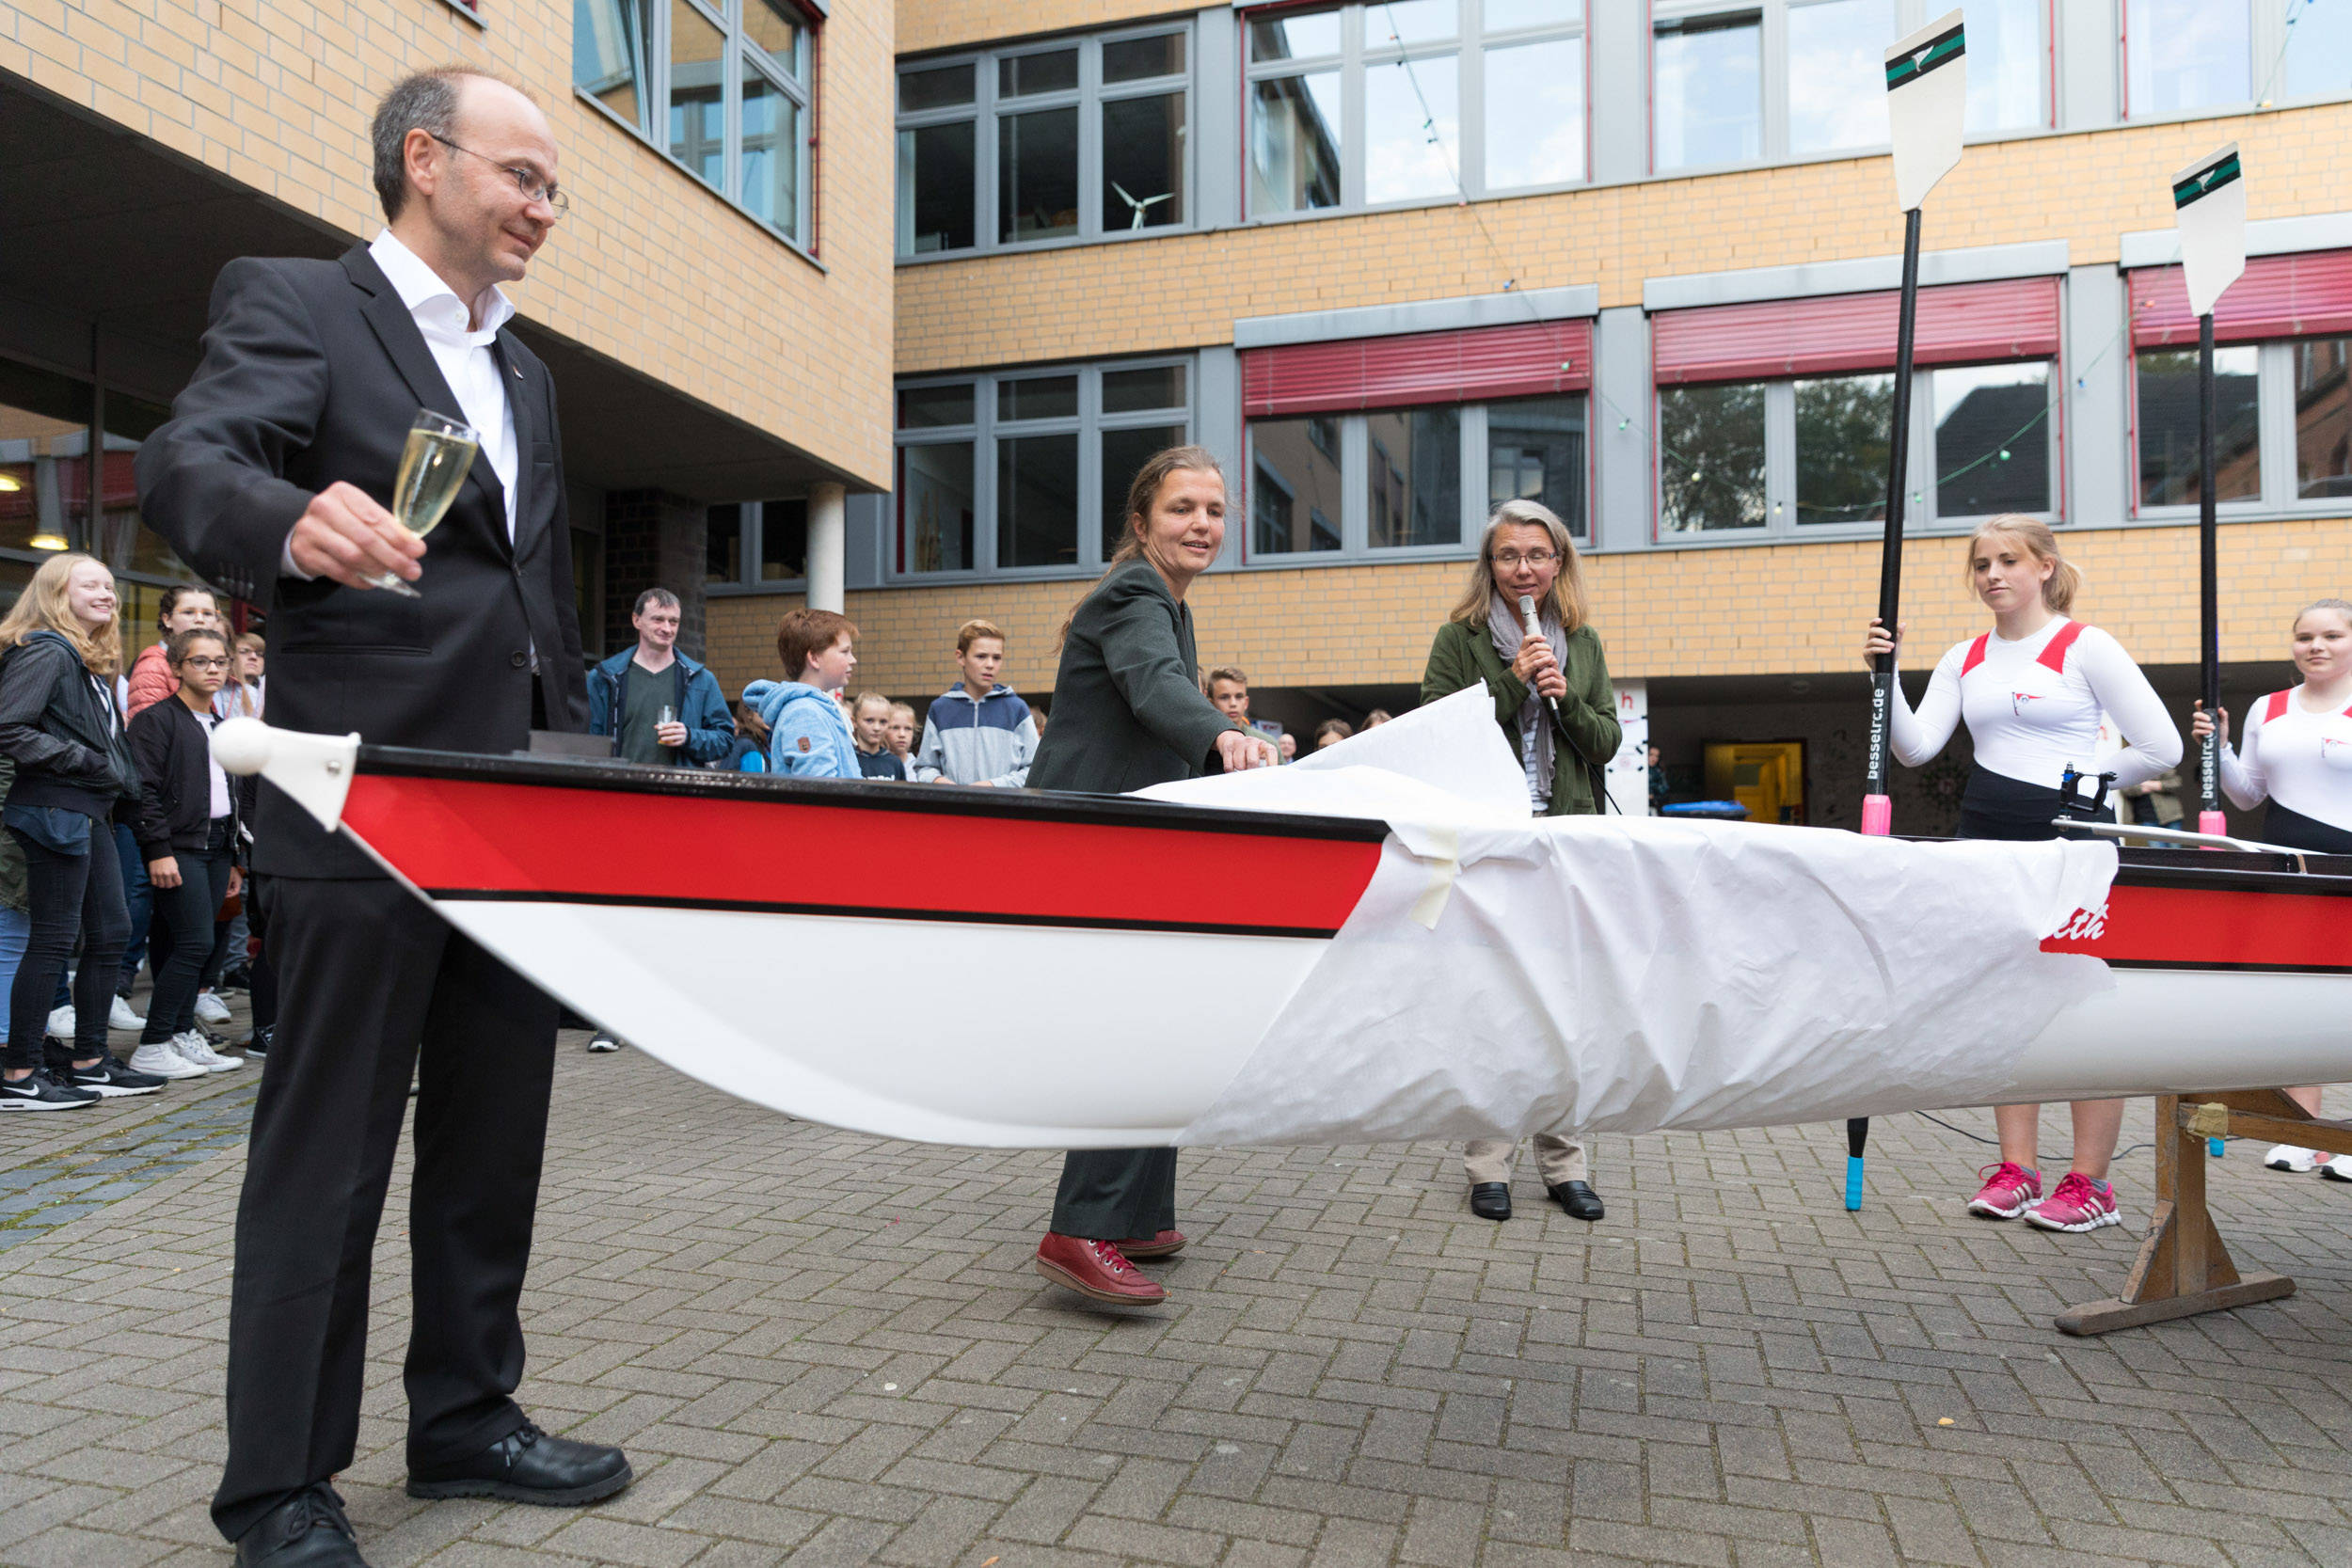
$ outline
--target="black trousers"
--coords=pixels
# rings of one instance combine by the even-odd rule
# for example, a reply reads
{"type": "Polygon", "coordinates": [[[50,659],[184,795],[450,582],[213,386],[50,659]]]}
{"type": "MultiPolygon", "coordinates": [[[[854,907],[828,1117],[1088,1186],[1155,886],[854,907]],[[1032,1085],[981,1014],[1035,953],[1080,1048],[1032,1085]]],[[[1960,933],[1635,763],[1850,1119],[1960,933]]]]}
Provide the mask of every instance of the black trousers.
{"type": "Polygon", "coordinates": [[[174,852],[182,880],[175,887],[153,886],[150,950],[163,960],[156,966],[147,1024],[140,1036],[142,1044],[165,1041],[194,1027],[196,1004],[204,971],[215,943],[215,912],[226,898],[234,856],[228,841],[228,817],[217,819],[205,850],[174,852]]]}
{"type": "Polygon", "coordinates": [[[1175,1226],[1176,1148],[1072,1151],[1067,1153],[1050,1227],[1055,1232],[1085,1239],[1118,1241],[1149,1238],[1175,1226]]]}
{"type": "Polygon", "coordinates": [[[531,1246],[553,1069],[556,1003],[391,882],[272,879],[266,943],[282,985],[282,1009],[256,1107],[237,1221],[228,1370],[228,1460],[211,1512],[223,1535],[233,1541],[291,1493],[346,1469],[354,1456],[362,1391],[371,1257],[415,1070],[419,1073],[411,1207],[412,1328],[405,1372],[412,1470],[479,1452],[519,1429],[525,1417],[511,1398],[525,1367],[518,1305],[531,1246]]]}
{"type": "Polygon", "coordinates": [[[42,1064],[46,1021],[77,937],[84,952],[72,989],[76,1021],[73,1059],[86,1060],[108,1053],[108,1021],[121,952],[130,935],[115,838],[109,822],[96,818],[89,832],[87,853],[63,855],[9,828],[26,862],[31,919],[27,948],[11,985],[7,1068],[38,1068],[42,1064]]]}

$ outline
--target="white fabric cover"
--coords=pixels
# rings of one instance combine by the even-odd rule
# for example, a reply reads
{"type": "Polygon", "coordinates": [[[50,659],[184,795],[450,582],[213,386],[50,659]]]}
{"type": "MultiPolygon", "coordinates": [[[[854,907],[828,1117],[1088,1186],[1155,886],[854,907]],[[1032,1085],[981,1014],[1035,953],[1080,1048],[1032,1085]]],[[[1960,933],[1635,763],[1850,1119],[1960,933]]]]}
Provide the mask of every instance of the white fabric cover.
{"type": "Polygon", "coordinates": [[[1232,1082],[1178,1140],[1184,1145],[1316,1144],[1777,1124],[1916,1107],[1984,1103],[2011,1082],[2024,1049],[2063,1007],[2113,985],[2097,958],[2042,954],[2038,942],[2079,909],[2102,906],[2117,860],[2108,843],[1916,845],[1816,829],[1613,816],[1530,818],[1519,770],[1482,689],[1470,689],[1282,768],[1154,786],[1143,795],[1200,805],[1383,818],[1393,829],[1366,895],[1232,1082]]]}

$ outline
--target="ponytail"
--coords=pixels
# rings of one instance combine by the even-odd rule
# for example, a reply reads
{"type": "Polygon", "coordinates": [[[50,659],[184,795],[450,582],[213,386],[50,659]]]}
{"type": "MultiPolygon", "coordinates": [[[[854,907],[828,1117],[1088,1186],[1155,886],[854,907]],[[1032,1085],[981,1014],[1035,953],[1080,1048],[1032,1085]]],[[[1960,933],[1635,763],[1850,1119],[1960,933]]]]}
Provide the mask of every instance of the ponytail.
{"type": "Polygon", "coordinates": [[[1979,545],[1991,535],[2016,541],[2038,561],[2054,562],[2054,570],[2042,586],[2042,598],[2046,608],[2061,615],[2069,613],[2083,579],[2080,570],[2063,557],[2052,530],[2043,522],[2022,514],[2006,514],[1988,518],[1972,535],[1963,563],[1963,583],[1974,591],[1974,563],[1979,545]]]}

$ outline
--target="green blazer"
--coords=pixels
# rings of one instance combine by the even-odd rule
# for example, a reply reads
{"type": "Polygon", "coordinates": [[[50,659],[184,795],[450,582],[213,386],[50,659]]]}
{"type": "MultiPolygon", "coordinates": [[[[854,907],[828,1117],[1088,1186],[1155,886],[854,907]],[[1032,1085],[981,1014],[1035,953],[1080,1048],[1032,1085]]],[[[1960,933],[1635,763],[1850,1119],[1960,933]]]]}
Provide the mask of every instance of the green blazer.
{"type": "MultiPolygon", "coordinates": [[[[1587,625],[1569,634],[1564,670],[1569,690],[1557,704],[1554,785],[1547,816],[1598,814],[1605,809],[1604,767],[1621,745],[1621,728],[1614,716],[1615,703],[1599,638],[1587,625]]],[[[1497,652],[1485,623],[1446,622],[1435,637],[1422,686],[1421,702],[1429,703],[1482,683],[1494,697],[1496,718],[1516,758],[1520,754],[1517,717],[1529,692],[1497,652]]]]}
{"type": "Polygon", "coordinates": [[[1115,793],[1198,776],[1209,768],[1217,736],[1236,727],[1201,694],[1197,676],[1198,659],[1190,615],[1150,562],[1137,559],[1109,572],[1080,605],[1062,650],[1046,732],[1040,741],[1025,781],[1029,788],[1115,793]]]}

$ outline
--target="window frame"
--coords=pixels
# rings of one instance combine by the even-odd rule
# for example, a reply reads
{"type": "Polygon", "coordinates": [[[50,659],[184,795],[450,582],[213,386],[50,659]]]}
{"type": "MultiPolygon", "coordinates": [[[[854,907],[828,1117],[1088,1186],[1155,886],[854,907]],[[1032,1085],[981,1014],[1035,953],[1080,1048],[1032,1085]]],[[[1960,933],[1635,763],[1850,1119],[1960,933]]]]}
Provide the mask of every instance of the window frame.
{"type": "Polygon", "coordinates": [[[1180,352],[1111,359],[1007,367],[1001,370],[905,376],[893,383],[894,472],[883,577],[885,585],[934,585],[976,581],[1041,581],[1096,577],[1104,570],[1101,437],[1106,432],[1182,423],[1187,440],[1198,440],[1200,427],[1200,376],[1197,355],[1180,352]],[[998,565],[999,427],[1005,439],[1074,433],[1078,437],[1076,561],[1071,564],[1005,567],[998,565]],[[898,481],[906,450],[918,446],[968,444],[973,448],[974,563],[962,570],[920,571],[899,566],[905,543],[898,481]],[[1181,367],[1185,379],[1184,405],[1108,414],[1103,408],[1102,380],[1105,372],[1181,367]],[[1002,385],[1070,375],[1077,377],[1077,413],[1042,419],[1006,421],[997,416],[1002,385]],[[898,427],[899,398],[910,389],[968,386],[973,388],[975,420],[969,425],[898,427]]]}
{"type": "Polygon", "coordinates": [[[1583,0],[1577,21],[1494,31],[1485,27],[1485,0],[1457,0],[1457,32],[1453,38],[1391,47],[1367,43],[1364,14],[1379,0],[1342,0],[1332,6],[1263,7],[1239,14],[1241,190],[1245,224],[1278,223],[1425,207],[1433,204],[1538,195],[1582,188],[1594,182],[1591,9],[1612,0],[1583,0]],[[1582,169],[1572,179],[1541,183],[1488,186],[1486,180],[1486,55],[1491,49],[1570,40],[1580,44],[1582,169]],[[1455,59],[1458,139],[1455,168],[1457,191],[1373,202],[1366,199],[1365,140],[1367,73],[1375,66],[1450,55],[1455,59]],[[1341,78],[1341,201],[1333,206],[1263,213],[1250,211],[1248,157],[1253,92],[1258,82],[1336,69],[1341,78]],[[1341,48],[1337,55],[1254,63],[1249,56],[1249,24],[1277,14],[1335,14],[1340,18],[1341,48]]]}
{"type": "Polygon", "coordinates": [[[1199,101],[1197,28],[1189,18],[1164,20],[1009,43],[991,48],[900,57],[894,62],[892,79],[894,169],[899,134],[965,120],[974,124],[974,244],[968,247],[916,252],[898,248],[903,225],[900,204],[912,198],[906,181],[894,179],[892,227],[894,261],[901,265],[1005,252],[1109,243],[1193,232],[1200,229],[1197,111],[1199,101]],[[1100,210],[1103,179],[1102,114],[1106,103],[1171,94],[1183,96],[1185,119],[1178,184],[1184,202],[1184,221],[1135,230],[1104,226],[1100,210]],[[1078,110],[1078,231],[1074,234],[1008,242],[996,238],[1001,187],[998,149],[999,125],[1007,115],[1073,106],[1078,110]],[[1172,35],[1184,39],[1184,69],[1180,73],[1104,85],[1101,55],[1105,44],[1172,35]],[[999,92],[999,61],[1071,49],[1078,50],[1078,85],[1073,88],[1006,98],[999,92]],[[975,76],[973,103],[909,112],[898,108],[899,78],[908,72],[937,70],[969,63],[975,76]]]}
{"type": "MultiPolygon", "coordinates": [[[[1883,537],[1883,521],[1875,519],[1841,524],[1802,524],[1799,518],[1796,382],[1894,374],[1892,366],[1730,382],[1664,383],[1651,388],[1651,523],[1646,546],[1663,549],[1706,548],[1736,544],[1787,544],[1816,540],[1853,540],[1883,537]],[[1686,386],[1762,386],[1765,397],[1765,521],[1760,527],[1670,532],[1665,529],[1662,393],[1686,386]]],[[[1904,536],[1957,535],[1970,531],[1989,514],[1945,517],[1941,514],[1932,380],[1936,372],[1995,365],[2045,365],[2045,393],[2050,416],[2045,433],[2050,506],[2028,515],[2057,528],[2066,521],[2063,354],[2046,357],[1963,359],[1947,364],[1914,366],[1904,536]]]]}
{"type": "Polygon", "coordinates": [[[799,22],[800,77],[777,70],[750,40],[744,23],[748,8],[766,0],[644,0],[651,10],[645,81],[639,84],[640,98],[647,104],[647,125],[635,124],[574,81],[573,98],[653,149],[703,190],[718,198],[771,236],[814,263],[818,262],[817,198],[815,189],[818,69],[823,55],[820,40],[827,17],[803,0],[775,0],[776,5],[796,14],[799,22]],[[722,33],[722,183],[713,186],[671,151],[669,134],[672,71],[672,3],[683,3],[722,33]],[[795,147],[796,223],[789,232],[755,214],[742,198],[742,85],[747,71],[756,73],[796,106],[801,122],[795,147]]]}
{"type": "MultiPolygon", "coordinates": [[[[765,506],[771,502],[802,499],[806,498],[772,497],[735,503],[739,508],[739,576],[733,580],[703,580],[701,585],[707,596],[730,596],[759,594],[805,593],[807,585],[805,574],[798,578],[771,579],[756,576],[764,558],[765,506]]],[[[710,507],[705,507],[706,529],[710,507]]]]}
{"type": "Polygon", "coordinates": [[[1598,444],[1594,428],[1597,390],[1587,388],[1509,398],[1246,417],[1244,423],[1239,502],[1232,514],[1240,517],[1242,530],[1235,565],[1243,570],[1281,570],[1326,566],[1474,559],[1491,509],[1486,494],[1490,465],[1490,408],[1577,398],[1584,401],[1583,482],[1584,515],[1570,525],[1571,536],[1581,552],[1595,548],[1598,444]],[[1375,547],[1370,543],[1369,418],[1446,406],[1458,412],[1461,535],[1454,544],[1375,547]],[[1339,422],[1340,449],[1334,459],[1341,480],[1339,549],[1257,553],[1250,531],[1257,468],[1256,428],[1260,423],[1327,418],[1339,422]]]}
{"type": "MultiPolygon", "coordinates": [[[[2346,503],[2344,497],[2301,498],[2296,494],[2295,459],[2296,442],[2294,352],[2297,342],[2352,339],[2352,333],[2325,332],[2217,345],[2221,349],[2250,346],[2257,349],[2256,427],[2260,488],[2255,498],[2217,501],[2217,518],[2222,522],[2344,516],[2346,503]]],[[[2201,510],[2197,503],[2148,505],[2142,499],[2139,454],[2140,422],[2138,359],[2142,353],[2181,352],[2180,348],[2133,347],[2128,360],[2126,460],[2129,496],[2128,517],[2134,521],[2168,525],[2197,522],[2201,510]]]]}
{"type": "MultiPolygon", "coordinates": [[[[1888,151],[1888,142],[1798,152],[1790,151],[1788,14],[1821,0],[1649,0],[1643,22],[1644,93],[1646,125],[1645,167],[1651,178],[1677,178],[1792,164],[1865,157],[1888,151]],[[1759,156],[1751,160],[1660,166],[1656,45],[1659,23],[1697,19],[1738,11],[1759,12],[1759,156]]],[[[2041,38],[2040,117],[2035,123],[1965,134],[1964,143],[1975,144],[2048,134],[2058,130],[2058,65],[2056,0],[2038,0],[2041,38]]],[[[1923,25],[1943,8],[1923,0],[1892,0],[1898,38],[1923,25]]]]}

